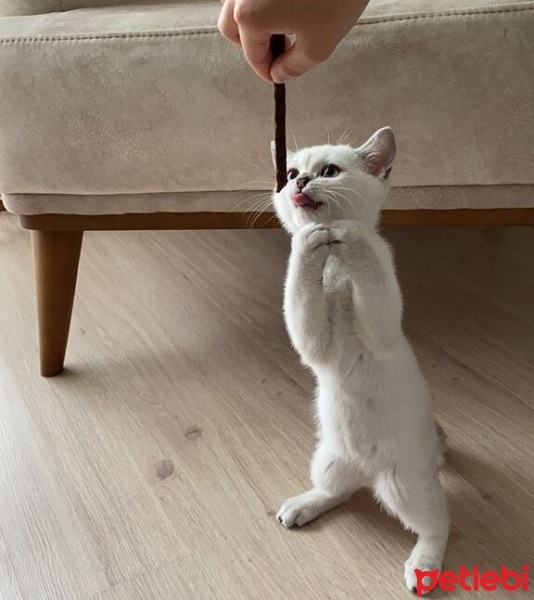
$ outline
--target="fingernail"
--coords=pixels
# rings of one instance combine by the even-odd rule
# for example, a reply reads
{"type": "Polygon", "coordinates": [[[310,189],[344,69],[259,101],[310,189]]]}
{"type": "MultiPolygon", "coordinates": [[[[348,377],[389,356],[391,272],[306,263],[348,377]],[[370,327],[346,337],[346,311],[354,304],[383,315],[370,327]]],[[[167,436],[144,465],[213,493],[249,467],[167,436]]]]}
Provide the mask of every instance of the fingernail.
{"type": "Polygon", "coordinates": [[[272,72],[271,75],[273,82],[277,84],[281,84],[286,83],[286,81],[290,78],[284,73],[280,73],[272,72]]]}

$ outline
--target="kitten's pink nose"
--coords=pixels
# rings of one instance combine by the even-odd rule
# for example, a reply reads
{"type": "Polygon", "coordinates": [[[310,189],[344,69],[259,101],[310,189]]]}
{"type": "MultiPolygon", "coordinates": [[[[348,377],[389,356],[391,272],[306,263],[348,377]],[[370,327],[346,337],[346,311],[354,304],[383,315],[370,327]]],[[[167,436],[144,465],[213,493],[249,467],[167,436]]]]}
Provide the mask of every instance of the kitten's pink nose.
{"type": "Polygon", "coordinates": [[[296,183],[299,190],[303,190],[306,185],[310,182],[310,178],[306,177],[301,177],[296,180],[296,183]]]}

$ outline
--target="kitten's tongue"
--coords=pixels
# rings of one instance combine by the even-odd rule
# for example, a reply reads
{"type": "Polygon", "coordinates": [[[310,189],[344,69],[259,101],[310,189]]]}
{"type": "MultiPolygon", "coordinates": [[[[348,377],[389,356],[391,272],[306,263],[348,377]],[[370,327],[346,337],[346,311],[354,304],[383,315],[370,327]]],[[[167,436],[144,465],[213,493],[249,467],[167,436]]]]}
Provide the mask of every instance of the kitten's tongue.
{"type": "Polygon", "coordinates": [[[300,193],[293,195],[293,201],[296,206],[302,207],[306,207],[317,208],[319,205],[319,203],[314,201],[310,197],[303,193],[300,193]]]}

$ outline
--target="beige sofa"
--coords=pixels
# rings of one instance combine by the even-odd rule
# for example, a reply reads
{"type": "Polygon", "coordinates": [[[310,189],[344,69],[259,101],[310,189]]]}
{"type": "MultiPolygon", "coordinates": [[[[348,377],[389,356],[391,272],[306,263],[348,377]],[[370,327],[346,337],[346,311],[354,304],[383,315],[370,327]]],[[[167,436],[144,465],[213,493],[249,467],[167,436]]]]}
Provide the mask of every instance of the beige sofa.
{"type": "MultiPolygon", "coordinates": [[[[208,228],[239,227],[245,225],[255,192],[271,188],[272,172],[269,145],[272,134],[272,95],[270,87],[250,73],[239,51],[220,37],[215,26],[221,5],[215,0],[138,1],[116,0],[2,0],[0,7],[0,189],[7,209],[20,216],[22,225],[34,231],[41,348],[41,373],[50,376],[62,371],[83,231],[91,229],[208,228]]],[[[386,123],[394,127],[400,144],[386,220],[391,223],[534,223],[534,0],[371,0],[368,11],[329,61],[288,87],[289,135],[303,145],[341,137],[356,142],[386,123]]]]}

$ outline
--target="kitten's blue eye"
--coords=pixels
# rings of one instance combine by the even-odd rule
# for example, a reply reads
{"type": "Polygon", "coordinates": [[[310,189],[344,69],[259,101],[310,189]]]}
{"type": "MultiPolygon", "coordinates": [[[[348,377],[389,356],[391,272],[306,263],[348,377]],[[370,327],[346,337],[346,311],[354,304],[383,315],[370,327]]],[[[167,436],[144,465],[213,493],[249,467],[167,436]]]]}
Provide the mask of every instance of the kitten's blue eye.
{"type": "Polygon", "coordinates": [[[341,169],[336,165],[332,164],[327,164],[320,170],[319,175],[322,177],[332,178],[337,176],[341,173],[341,169]]]}
{"type": "Polygon", "coordinates": [[[287,173],[287,180],[289,181],[297,178],[299,174],[299,172],[297,169],[293,168],[291,169],[289,169],[287,173]]]}

